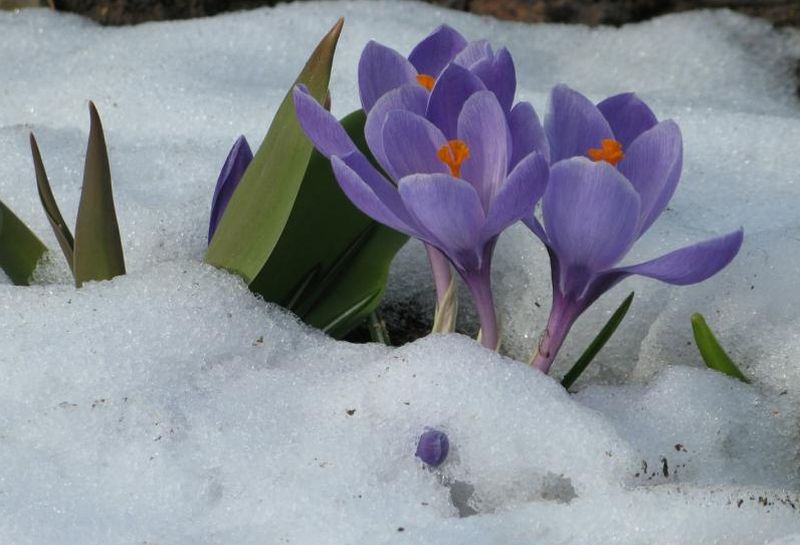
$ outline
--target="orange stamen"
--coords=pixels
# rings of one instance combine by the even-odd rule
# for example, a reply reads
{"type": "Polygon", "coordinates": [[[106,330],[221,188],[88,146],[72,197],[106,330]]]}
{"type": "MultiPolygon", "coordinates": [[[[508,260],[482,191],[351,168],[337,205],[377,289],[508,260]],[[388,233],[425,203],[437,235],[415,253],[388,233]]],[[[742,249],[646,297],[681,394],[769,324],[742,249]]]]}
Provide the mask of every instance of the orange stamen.
{"type": "Polygon", "coordinates": [[[601,149],[590,148],[587,152],[588,157],[595,161],[605,161],[614,166],[616,166],[624,157],[621,143],[612,139],[603,139],[601,142],[601,149]]]}
{"type": "Polygon", "coordinates": [[[462,163],[470,157],[470,150],[467,144],[462,140],[450,140],[448,143],[440,148],[437,153],[437,157],[450,168],[452,177],[460,178],[460,171],[462,163]]]}
{"type": "Polygon", "coordinates": [[[430,92],[433,88],[435,83],[435,78],[429,75],[425,74],[418,74],[416,77],[417,82],[423,87],[430,92]]]}

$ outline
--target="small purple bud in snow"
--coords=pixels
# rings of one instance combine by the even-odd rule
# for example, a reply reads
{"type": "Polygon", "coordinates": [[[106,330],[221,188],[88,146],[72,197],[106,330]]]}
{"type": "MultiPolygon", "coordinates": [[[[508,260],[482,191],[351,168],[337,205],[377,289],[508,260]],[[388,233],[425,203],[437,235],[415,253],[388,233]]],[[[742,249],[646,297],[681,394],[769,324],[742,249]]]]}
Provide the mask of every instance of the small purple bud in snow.
{"type": "Polygon", "coordinates": [[[208,234],[208,243],[210,243],[225,209],[249,165],[253,159],[253,154],[245,137],[241,135],[233,145],[219,175],[212,200],[208,234]]]}
{"type": "Polygon", "coordinates": [[[442,464],[448,456],[449,448],[449,441],[447,435],[443,432],[433,429],[427,429],[420,437],[415,455],[425,463],[433,467],[436,467],[442,464]]]}

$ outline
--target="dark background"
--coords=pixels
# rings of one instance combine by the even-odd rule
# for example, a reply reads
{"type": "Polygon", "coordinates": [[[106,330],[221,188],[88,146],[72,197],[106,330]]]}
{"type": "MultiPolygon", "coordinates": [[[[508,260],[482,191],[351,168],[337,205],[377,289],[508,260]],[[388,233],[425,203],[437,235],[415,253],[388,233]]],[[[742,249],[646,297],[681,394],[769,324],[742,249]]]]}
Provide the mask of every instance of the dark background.
{"type": "MultiPolygon", "coordinates": [[[[532,22],[548,22],[620,25],[644,20],[667,13],[706,8],[727,8],[766,19],[778,26],[800,26],[800,0],[547,0],[426,0],[432,3],[457,10],[492,16],[502,19],[532,22]]],[[[275,4],[282,0],[0,0],[0,8],[10,8],[43,5],[59,10],[80,13],[103,24],[114,25],[134,24],[147,21],[201,17],[234,10],[248,9],[275,4]]]]}

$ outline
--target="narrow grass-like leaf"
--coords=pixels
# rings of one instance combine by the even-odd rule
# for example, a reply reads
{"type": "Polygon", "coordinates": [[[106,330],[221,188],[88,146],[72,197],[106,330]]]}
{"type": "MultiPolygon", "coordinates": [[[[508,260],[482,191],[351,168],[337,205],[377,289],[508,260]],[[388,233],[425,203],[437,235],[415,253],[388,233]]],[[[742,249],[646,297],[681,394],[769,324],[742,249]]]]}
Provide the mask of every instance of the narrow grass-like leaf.
{"type": "Polygon", "coordinates": [[[627,313],[634,297],[634,292],[631,292],[622,303],[615,311],[596,337],[591,343],[566,375],[562,378],[562,385],[568,390],[584,371],[599,352],[611,337],[627,313]]]}
{"type": "Polygon", "coordinates": [[[388,346],[392,346],[390,338],[386,324],[378,310],[371,312],[367,320],[367,325],[371,339],[375,342],[387,345],[388,346]]]}
{"type": "MultiPolygon", "coordinates": [[[[206,254],[206,262],[238,274],[250,284],[256,278],[273,252],[289,219],[312,152],[312,145],[303,132],[296,118],[290,89],[280,106],[264,140],[227,206],[206,254]]],[[[340,19],[322,40],[310,57],[294,84],[305,84],[312,96],[322,103],[327,94],[333,58],[344,20],[340,19]]]]}
{"type": "Polygon", "coordinates": [[[51,188],[36,140],[32,132],[30,135],[30,142],[37,184],[37,188],[41,203],[61,249],[71,271],[74,271],[74,241],[73,236],[62,216],[53,195],[51,188]]]}
{"type": "Polygon", "coordinates": [[[691,320],[695,342],[706,365],[710,368],[746,383],[750,383],[750,381],[737,367],[719,343],[701,314],[696,313],[692,315],[691,320]]]}
{"type": "Polygon", "coordinates": [[[15,285],[27,285],[30,278],[38,262],[47,249],[40,239],[0,200],[0,266],[15,285]]]}
{"type": "Polygon", "coordinates": [[[124,257],[114,203],[111,182],[111,176],[106,144],[100,119],[94,104],[89,102],[91,124],[85,163],[83,186],[76,221],[74,253],[74,274],[76,286],[80,287],[83,282],[94,280],[107,280],[125,273],[124,257]]]}

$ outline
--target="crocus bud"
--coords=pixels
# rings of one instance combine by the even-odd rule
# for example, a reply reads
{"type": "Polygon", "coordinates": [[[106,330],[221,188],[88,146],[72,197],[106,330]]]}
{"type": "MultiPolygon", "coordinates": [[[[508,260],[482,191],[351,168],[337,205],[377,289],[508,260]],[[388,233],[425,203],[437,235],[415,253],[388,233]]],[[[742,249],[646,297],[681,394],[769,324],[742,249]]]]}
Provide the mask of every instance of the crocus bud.
{"type": "Polygon", "coordinates": [[[447,435],[443,432],[433,429],[427,429],[420,437],[415,455],[428,465],[436,467],[442,464],[448,456],[449,448],[449,441],[447,435]]]}

